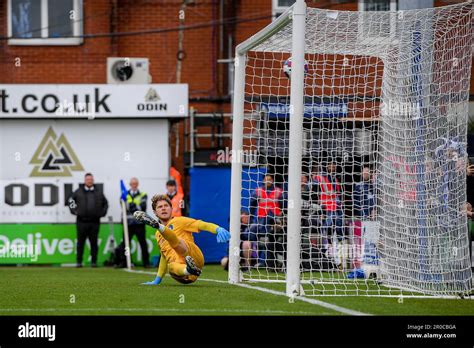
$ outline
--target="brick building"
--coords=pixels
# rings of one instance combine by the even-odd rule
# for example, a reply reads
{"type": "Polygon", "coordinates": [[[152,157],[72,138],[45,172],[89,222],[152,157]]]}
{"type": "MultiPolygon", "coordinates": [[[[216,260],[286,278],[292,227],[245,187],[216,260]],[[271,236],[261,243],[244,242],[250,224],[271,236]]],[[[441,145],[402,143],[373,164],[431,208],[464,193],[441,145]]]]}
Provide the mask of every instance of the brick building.
{"type": "MultiPolygon", "coordinates": [[[[74,0],[65,1],[49,0],[26,1],[8,0],[0,3],[0,83],[17,84],[102,84],[107,82],[107,57],[144,57],[149,58],[152,83],[173,83],[180,82],[189,84],[189,104],[197,113],[214,113],[218,115],[230,112],[229,75],[227,62],[218,63],[218,59],[226,59],[233,53],[235,46],[261,29],[293,1],[277,0],[200,0],[190,1],[168,0],[74,0]],[[32,3],[31,28],[21,33],[21,23],[13,23],[19,4],[32,3]],[[187,30],[178,30],[181,24],[187,30]]],[[[171,163],[183,172],[185,165],[185,151],[189,151],[189,125],[181,119],[173,122],[170,129],[171,163]]],[[[390,1],[371,2],[336,0],[308,0],[309,6],[341,10],[355,10],[376,5],[382,9],[390,9],[390,1]]],[[[230,120],[224,119],[217,129],[220,133],[231,133],[230,120]]],[[[204,147],[211,145],[215,138],[201,138],[199,144],[204,147]]],[[[215,128],[204,125],[198,131],[211,134],[217,132],[215,128]]],[[[230,137],[223,137],[219,143],[219,147],[230,146],[230,137]]],[[[449,5],[455,2],[449,0],[435,0],[435,6],[449,5]]],[[[470,95],[474,95],[474,80],[471,80],[470,95]]],[[[392,6],[396,6],[397,1],[392,1],[392,6]]]]}

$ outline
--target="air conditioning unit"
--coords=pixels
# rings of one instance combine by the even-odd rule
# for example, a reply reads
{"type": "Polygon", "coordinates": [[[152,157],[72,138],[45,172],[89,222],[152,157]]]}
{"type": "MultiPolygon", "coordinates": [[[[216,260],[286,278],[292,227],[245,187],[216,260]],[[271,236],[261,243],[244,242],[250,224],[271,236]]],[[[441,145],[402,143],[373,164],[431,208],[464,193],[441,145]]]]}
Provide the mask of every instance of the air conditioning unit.
{"type": "Polygon", "coordinates": [[[149,74],[149,59],[147,58],[112,57],[107,57],[107,84],[147,84],[151,83],[151,77],[149,74]]]}

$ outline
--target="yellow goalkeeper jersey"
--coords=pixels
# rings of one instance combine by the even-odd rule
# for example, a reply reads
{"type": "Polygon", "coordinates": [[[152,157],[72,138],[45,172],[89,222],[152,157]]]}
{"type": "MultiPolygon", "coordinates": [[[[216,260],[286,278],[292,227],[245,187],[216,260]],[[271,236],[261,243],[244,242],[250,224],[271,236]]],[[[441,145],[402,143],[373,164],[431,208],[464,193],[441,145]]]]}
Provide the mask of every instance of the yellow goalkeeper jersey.
{"type": "MultiPolygon", "coordinates": [[[[187,217],[173,217],[166,225],[166,227],[173,231],[178,238],[184,240],[188,245],[195,244],[194,241],[193,233],[197,233],[203,230],[208,231],[212,233],[216,233],[217,225],[210,223],[205,222],[201,220],[197,220],[187,217]]],[[[159,231],[155,232],[155,237],[160,248],[161,252],[168,261],[175,257],[176,253],[159,231]]]]}

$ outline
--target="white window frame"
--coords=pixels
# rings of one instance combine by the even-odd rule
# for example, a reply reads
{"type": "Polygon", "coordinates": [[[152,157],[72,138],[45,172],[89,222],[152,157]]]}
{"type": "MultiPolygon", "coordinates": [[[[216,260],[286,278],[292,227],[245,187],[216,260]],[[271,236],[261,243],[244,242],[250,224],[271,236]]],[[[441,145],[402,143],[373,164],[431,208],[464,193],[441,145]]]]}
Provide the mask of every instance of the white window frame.
{"type": "MultiPolygon", "coordinates": [[[[396,30],[396,19],[398,11],[398,0],[390,0],[390,11],[389,9],[390,15],[390,36],[394,45],[397,41],[394,37],[396,30]]],[[[368,45],[377,45],[386,42],[387,37],[367,36],[362,36],[363,31],[362,27],[365,25],[362,19],[359,22],[359,38],[358,36],[359,41],[363,42],[368,45]]],[[[358,0],[358,11],[362,11],[362,12],[366,11],[365,8],[366,0],[358,0]]]]}
{"type": "MultiPolygon", "coordinates": [[[[390,11],[397,11],[398,4],[398,0],[390,0],[390,11]]],[[[358,11],[365,11],[365,6],[364,6],[366,2],[365,0],[358,0],[358,11]]]]}
{"type": "Polygon", "coordinates": [[[274,20],[280,15],[287,10],[290,6],[279,6],[278,4],[278,0],[272,0],[272,12],[273,20],[274,20]]]}
{"type": "MultiPolygon", "coordinates": [[[[7,16],[8,38],[8,44],[11,45],[40,46],[47,45],[56,45],[60,46],[65,45],[79,45],[83,43],[83,37],[55,38],[51,38],[47,37],[49,33],[48,28],[48,0],[41,0],[41,38],[12,38],[12,0],[8,0],[7,9],[7,16]]],[[[73,23],[73,36],[82,36],[83,32],[83,0],[73,0],[73,9],[77,15],[77,19],[73,23]]]]}

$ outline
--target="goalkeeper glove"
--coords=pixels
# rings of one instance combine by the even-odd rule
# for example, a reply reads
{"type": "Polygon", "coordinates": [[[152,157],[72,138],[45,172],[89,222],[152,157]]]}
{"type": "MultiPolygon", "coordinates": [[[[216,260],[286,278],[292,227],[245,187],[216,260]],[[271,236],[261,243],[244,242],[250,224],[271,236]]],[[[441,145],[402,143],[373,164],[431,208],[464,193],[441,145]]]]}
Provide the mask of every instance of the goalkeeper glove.
{"type": "Polygon", "coordinates": [[[142,283],[142,285],[158,285],[160,284],[162,279],[161,277],[157,276],[154,281],[146,282],[142,283]]]}
{"type": "Polygon", "coordinates": [[[217,239],[218,243],[222,243],[226,242],[230,240],[230,232],[225,229],[221,227],[218,227],[216,231],[217,233],[217,239]]]}

